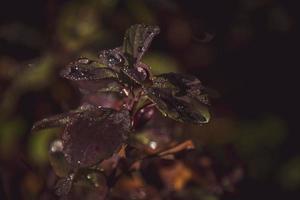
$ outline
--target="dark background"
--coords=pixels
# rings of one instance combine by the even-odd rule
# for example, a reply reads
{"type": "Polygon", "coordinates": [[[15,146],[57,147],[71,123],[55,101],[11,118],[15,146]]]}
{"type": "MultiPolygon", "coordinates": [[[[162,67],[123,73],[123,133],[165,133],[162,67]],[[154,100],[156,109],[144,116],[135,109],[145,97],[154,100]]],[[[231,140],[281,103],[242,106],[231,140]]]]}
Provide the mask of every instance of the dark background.
{"type": "Polygon", "coordinates": [[[128,1],[108,0],[99,1],[93,0],[82,1],[56,0],[41,1],[37,0],[24,1],[10,0],[1,3],[0,14],[0,162],[0,196],[14,198],[13,192],[36,194],[42,189],[38,186],[44,181],[38,175],[49,169],[47,158],[47,146],[51,133],[47,133],[42,136],[34,136],[29,133],[33,122],[50,115],[65,111],[78,105],[79,94],[71,85],[58,77],[58,70],[73,59],[82,55],[94,58],[101,49],[114,47],[121,43],[124,31],[132,24],[138,23],[155,24],[160,25],[161,33],[154,41],[144,61],[151,65],[156,73],[172,71],[180,71],[198,76],[204,84],[218,92],[218,98],[213,99],[212,111],[213,115],[210,125],[200,128],[199,140],[214,149],[229,144],[234,146],[247,168],[245,176],[238,186],[234,199],[286,199],[299,196],[300,186],[300,166],[297,94],[298,90],[299,44],[299,29],[296,18],[299,8],[296,1],[288,0],[252,0],[168,1],[150,0],[144,1],[132,0],[128,1]]]}

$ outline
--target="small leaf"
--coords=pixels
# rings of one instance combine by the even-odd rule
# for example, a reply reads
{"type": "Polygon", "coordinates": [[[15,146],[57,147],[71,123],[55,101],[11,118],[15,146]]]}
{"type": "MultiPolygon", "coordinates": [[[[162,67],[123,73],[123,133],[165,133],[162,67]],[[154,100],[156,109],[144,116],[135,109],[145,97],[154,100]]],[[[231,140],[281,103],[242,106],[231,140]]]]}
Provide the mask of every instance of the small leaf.
{"type": "Polygon", "coordinates": [[[117,79],[118,77],[116,72],[115,72],[111,69],[110,68],[101,66],[101,64],[95,61],[92,61],[86,58],[81,58],[76,61],[69,64],[60,72],[61,76],[65,78],[73,81],[92,80],[113,79],[117,79]]]}
{"type": "Polygon", "coordinates": [[[70,113],[65,113],[61,114],[55,115],[54,116],[47,118],[46,118],[35,123],[32,128],[32,132],[35,132],[43,129],[50,128],[61,127],[65,125],[71,121],[71,118],[70,113]]]}
{"type": "Polygon", "coordinates": [[[197,78],[192,76],[184,75],[173,73],[168,73],[157,76],[153,78],[153,85],[146,89],[147,96],[153,101],[161,112],[165,115],[169,117],[178,121],[184,122],[201,123],[206,123],[209,121],[210,115],[208,111],[207,104],[209,103],[206,95],[204,92],[204,88],[201,83],[197,78]]]}
{"type": "Polygon", "coordinates": [[[87,112],[84,112],[77,116],[71,123],[67,125],[62,136],[64,147],[64,152],[67,160],[73,168],[78,168],[91,166],[112,155],[121,145],[126,140],[130,127],[130,119],[128,110],[123,110],[119,112],[112,109],[94,107],[94,109],[87,112]]]}
{"type": "Polygon", "coordinates": [[[49,128],[61,127],[65,126],[69,123],[71,123],[72,119],[78,114],[85,111],[92,109],[93,109],[92,105],[87,104],[83,104],[83,105],[76,109],[69,112],[56,115],[52,116],[48,118],[43,119],[39,121],[34,124],[31,131],[34,132],[44,129],[49,128]]]}
{"type": "Polygon", "coordinates": [[[94,94],[98,93],[100,94],[104,92],[116,92],[120,93],[124,87],[115,80],[113,79],[101,79],[103,80],[83,81],[76,81],[75,84],[79,89],[80,92],[84,95],[90,94],[94,94]]]}
{"type": "Polygon", "coordinates": [[[119,83],[118,78],[118,74],[113,69],[106,67],[100,66],[102,65],[94,61],[91,61],[86,58],[81,58],[76,61],[71,63],[65,69],[61,71],[61,75],[66,78],[73,81],[74,84],[78,87],[80,92],[84,95],[83,102],[87,102],[96,105],[101,105],[102,107],[102,102],[98,102],[99,99],[103,99],[102,97],[108,95],[106,94],[114,93],[117,101],[118,100],[122,99],[122,91],[124,87],[119,83]],[[97,99],[97,102],[93,101],[93,99],[97,99]]]}
{"type": "Polygon", "coordinates": [[[123,50],[124,54],[128,60],[131,68],[135,64],[140,62],[143,55],[147,50],[151,43],[153,39],[159,32],[159,28],[158,26],[154,26],[137,24],[132,26],[126,31],[123,44],[123,50]]]}

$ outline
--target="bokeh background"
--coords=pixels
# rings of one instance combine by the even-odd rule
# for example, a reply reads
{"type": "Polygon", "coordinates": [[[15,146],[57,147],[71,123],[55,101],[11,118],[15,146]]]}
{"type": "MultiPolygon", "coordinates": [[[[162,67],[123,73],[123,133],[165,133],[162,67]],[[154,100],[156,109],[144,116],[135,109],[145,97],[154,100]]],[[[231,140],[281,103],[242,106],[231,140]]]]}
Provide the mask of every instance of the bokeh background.
{"type": "Polygon", "coordinates": [[[297,102],[297,85],[299,61],[299,28],[296,21],[296,16],[299,11],[296,0],[211,0],[207,1],[137,0],[87,0],[83,1],[59,0],[31,0],[25,1],[12,0],[1,3],[0,11],[0,199],[37,199],[43,188],[50,168],[48,160],[48,146],[55,130],[45,130],[43,134],[34,135],[29,132],[34,121],[77,107],[80,99],[78,91],[58,75],[58,70],[78,56],[94,58],[101,49],[110,48],[120,45],[126,28],[135,23],[156,24],[160,26],[161,33],[154,41],[143,61],[150,65],[155,73],[174,71],[196,75],[207,86],[216,91],[212,100],[212,120],[208,125],[198,128],[186,129],[186,135],[198,143],[205,144],[213,152],[220,154],[226,149],[234,148],[246,170],[243,179],[237,186],[236,193],[229,199],[294,199],[300,196],[300,156],[297,102]]]}

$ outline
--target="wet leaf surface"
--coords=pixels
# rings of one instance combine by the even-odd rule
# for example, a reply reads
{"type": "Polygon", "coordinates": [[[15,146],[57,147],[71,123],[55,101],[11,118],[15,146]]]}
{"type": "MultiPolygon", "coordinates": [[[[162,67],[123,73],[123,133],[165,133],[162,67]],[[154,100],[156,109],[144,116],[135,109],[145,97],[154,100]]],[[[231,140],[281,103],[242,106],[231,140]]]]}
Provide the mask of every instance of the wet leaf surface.
{"type": "Polygon", "coordinates": [[[82,112],[87,111],[93,109],[93,106],[89,104],[83,104],[83,105],[76,109],[69,112],[64,113],[52,116],[41,120],[37,122],[33,125],[32,130],[34,132],[38,131],[42,129],[48,128],[61,127],[65,126],[70,123],[71,123],[72,119],[74,119],[74,117],[82,112]]]}
{"type": "Polygon", "coordinates": [[[92,94],[96,94],[96,93],[100,94],[104,92],[116,92],[120,93],[121,92],[123,88],[116,80],[112,79],[102,79],[104,80],[88,81],[76,81],[75,85],[77,86],[79,90],[83,95],[92,94]]]}
{"type": "Polygon", "coordinates": [[[75,118],[71,123],[67,125],[62,136],[64,147],[64,152],[67,160],[73,168],[79,168],[93,165],[110,156],[117,150],[126,139],[130,128],[130,120],[129,113],[126,109],[119,112],[112,109],[94,107],[96,108],[87,112],[82,113],[75,118]]]}
{"type": "Polygon", "coordinates": [[[48,128],[61,127],[65,125],[71,121],[70,113],[62,113],[64,114],[60,114],[52,116],[48,118],[43,119],[35,123],[33,127],[32,126],[32,131],[34,132],[38,131],[42,129],[48,128]]]}
{"type": "Polygon", "coordinates": [[[103,50],[99,53],[99,57],[100,63],[101,63],[107,67],[112,69],[116,71],[117,72],[119,72],[121,67],[125,64],[126,60],[125,59],[121,48],[116,48],[114,49],[107,50],[103,50]]]}
{"type": "Polygon", "coordinates": [[[208,111],[207,104],[209,104],[207,96],[204,92],[204,88],[201,83],[198,79],[192,76],[184,75],[173,73],[159,75],[153,78],[153,86],[146,89],[146,92],[148,96],[156,105],[161,112],[165,115],[169,117],[178,121],[184,122],[201,123],[206,123],[209,121],[210,115],[208,111]]]}
{"type": "Polygon", "coordinates": [[[158,26],[154,26],[137,24],[132,26],[126,31],[123,44],[123,50],[124,54],[129,61],[130,68],[131,67],[135,66],[133,65],[140,62],[143,55],[147,50],[151,43],[153,39],[159,32],[159,28],[158,26]]]}
{"type": "Polygon", "coordinates": [[[77,60],[67,65],[61,72],[61,76],[69,80],[75,81],[86,80],[98,80],[112,78],[117,78],[117,74],[111,69],[107,67],[104,67],[99,63],[95,61],[90,60],[86,58],[80,58],[77,60]]]}
{"type": "Polygon", "coordinates": [[[110,92],[120,92],[123,88],[118,80],[118,73],[113,70],[112,68],[106,67],[102,64],[95,61],[90,60],[86,58],[80,58],[77,60],[69,64],[60,72],[61,76],[71,81],[78,87],[80,92],[85,95],[93,93],[110,92]]]}
{"type": "Polygon", "coordinates": [[[140,84],[148,77],[148,73],[147,72],[144,68],[140,67],[134,68],[127,67],[123,67],[121,70],[131,79],[136,83],[140,84]]]}
{"type": "Polygon", "coordinates": [[[140,85],[146,85],[147,83],[151,83],[150,76],[151,78],[151,72],[150,74],[149,66],[143,63],[138,63],[140,64],[135,64],[137,65],[133,68],[127,65],[128,66],[123,66],[121,69],[124,74],[136,83],[140,85]]]}

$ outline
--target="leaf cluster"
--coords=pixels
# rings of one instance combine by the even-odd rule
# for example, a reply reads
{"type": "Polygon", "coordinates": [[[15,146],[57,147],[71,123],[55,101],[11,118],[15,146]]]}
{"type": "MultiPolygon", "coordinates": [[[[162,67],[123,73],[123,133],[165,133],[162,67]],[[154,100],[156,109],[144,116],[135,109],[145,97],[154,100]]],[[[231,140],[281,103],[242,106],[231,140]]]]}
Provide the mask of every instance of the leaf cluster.
{"type": "MultiPolygon", "coordinates": [[[[45,128],[58,127],[64,127],[58,139],[51,144],[49,152],[50,161],[57,175],[62,178],[58,182],[58,195],[67,195],[75,182],[79,183],[86,178],[93,186],[100,185],[113,186],[122,172],[131,170],[136,161],[143,159],[149,155],[141,154],[129,138],[149,122],[157,110],[164,116],[180,122],[188,122],[196,124],[208,123],[210,116],[208,109],[209,103],[207,91],[200,81],[195,76],[173,73],[153,75],[149,66],[142,62],[142,57],[148,49],[153,39],[159,32],[159,28],[155,26],[137,24],[130,27],[125,33],[123,45],[117,48],[100,51],[98,60],[91,60],[87,58],[80,58],[69,64],[60,72],[61,76],[69,80],[75,84],[83,95],[83,103],[77,109],[41,120],[34,125],[33,131],[38,131],[45,128]],[[120,160],[126,160],[126,164],[120,168],[120,160]]],[[[156,156],[166,156],[175,152],[190,148],[194,145],[184,145],[179,148],[169,149],[155,153],[156,156]]]]}

